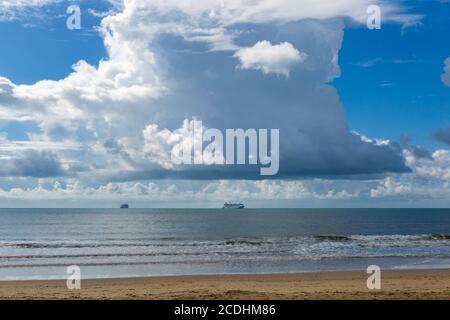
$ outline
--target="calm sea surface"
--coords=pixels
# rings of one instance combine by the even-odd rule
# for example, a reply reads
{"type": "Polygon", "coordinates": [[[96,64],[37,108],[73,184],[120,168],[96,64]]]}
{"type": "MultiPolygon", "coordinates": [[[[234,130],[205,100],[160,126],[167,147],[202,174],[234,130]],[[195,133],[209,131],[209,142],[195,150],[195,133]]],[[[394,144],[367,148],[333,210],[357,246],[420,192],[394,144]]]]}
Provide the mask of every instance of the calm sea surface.
{"type": "Polygon", "coordinates": [[[299,272],[335,270],[363,270],[373,263],[383,268],[427,268],[450,267],[450,209],[248,209],[240,210],[204,209],[0,209],[0,280],[13,279],[61,279],[66,277],[66,268],[71,265],[80,265],[83,278],[168,275],[299,272]]]}

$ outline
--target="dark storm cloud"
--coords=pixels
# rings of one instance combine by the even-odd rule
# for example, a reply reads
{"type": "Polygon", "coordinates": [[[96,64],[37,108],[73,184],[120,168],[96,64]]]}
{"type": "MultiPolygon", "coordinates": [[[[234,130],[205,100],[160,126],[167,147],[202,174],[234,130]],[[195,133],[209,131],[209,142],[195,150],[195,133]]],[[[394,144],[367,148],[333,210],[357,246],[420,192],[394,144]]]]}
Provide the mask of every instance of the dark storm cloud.
{"type": "Polygon", "coordinates": [[[396,141],[390,142],[391,147],[395,149],[400,155],[402,151],[403,150],[407,150],[413,153],[414,156],[418,158],[427,159],[432,160],[433,159],[432,155],[429,150],[423,147],[415,145],[412,144],[410,136],[406,134],[402,134],[399,140],[400,141],[396,141]]]}
{"type": "Polygon", "coordinates": [[[64,176],[66,173],[62,167],[59,159],[57,155],[49,151],[40,151],[30,150],[24,152],[22,155],[15,159],[2,161],[2,167],[0,170],[0,176],[21,177],[27,177],[40,178],[64,176]]]}
{"type": "Polygon", "coordinates": [[[447,145],[450,145],[450,127],[446,127],[448,128],[441,128],[436,131],[433,135],[433,138],[447,145]]]}

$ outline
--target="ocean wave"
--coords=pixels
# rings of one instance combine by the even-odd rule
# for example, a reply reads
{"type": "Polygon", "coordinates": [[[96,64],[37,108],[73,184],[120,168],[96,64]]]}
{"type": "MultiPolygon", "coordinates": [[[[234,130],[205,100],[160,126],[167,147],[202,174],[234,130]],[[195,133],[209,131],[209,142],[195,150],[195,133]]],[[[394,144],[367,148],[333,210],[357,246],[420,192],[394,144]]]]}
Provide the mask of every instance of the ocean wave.
{"type": "MultiPolygon", "coordinates": [[[[161,243],[143,242],[132,242],[128,243],[114,242],[108,242],[99,242],[91,243],[93,242],[81,243],[74,243],[56,242],[52,243],[38,242],[29,242],[19,243],[13,242],[5,243],[1,243],[0,247],[9,247],[23,249],[45,249],[70,248],[74,249],[79,248],[90,248],[113,247],[154,247],[181,246],[196,246],[200,244],[199,242],[180,243],[174,242],[161,243]]],[[[204,245],[209,245],[209,243],[205,243],[204,245]]]]}
{"type": "Polygon", "coordinates": [[[271,241],[259,240],[255,240],[237,239],[238,240],[232,239],[228,239],[224,241],[225,246],[226,245],[249,245],[256,246],[266,244],[273,244],[273,242],[271,241]]]}
{"type": "Polygon", "coordinates": [[[140,241],[136,238],[137,242],[110,242],[106,241],[98,242],[76,242],[78,243],[63,242],[0,242],[0,247],[9,247],[27,249],[43,249],[47,248],[51,249],[58,248],[89,248],[112,247],[161,247],[174,246],[185,247],[204,246],[237,245],[244,245],[255,246],[267,244],[272,244],[272,241],[256,239],[226,239],[218,241],[211,241],[203,240],[199,241],[185,240],[172,240],[167,238],[164,243],[160,238],[157,242],[153,241],[140,241]]]}
{"type": "Polygon", "coordinates": [[[368,241],[366,242],[375,241],[418,241],[422,240],[429,241],[450,240],[450,234],[423,234],[419,235],[317,235],[312,237],[315,239],[321,241],[335,241],[339,242],[346,241],[368,241]]]}
{"type": "Polygon", "coordinates": [[[422,238],[424,240],[450,240],[450,234],[434,234],[430,235],[423,235],[422,238]]]}
{"type": "MultiPolygon", "coordinates": [[[[4,255],[0,256],[0,261],[10,260],[31,259],[52,259],[75,258],[90,258],[129,257],[144,257],[173,256],[207,256],[214,255],[218,256],[223,255],[228,255],[231,253],[228,251],[214,251],[212,252],[166,252],[144,253],[104,253],[82,254],[62,254],[58,255],[53,254],[43,255],[44,254],[38,255],[4,255]]],[[[232,252],[232,254],[238,256],[242,255],[267,254],[279,254],[284,252],[280,250],[275,251],[242,251],[232,252]]]]}
{"type": "Polygon", "coordinates": [[[134,239],[123,241],[115,239],[111,240],[79,241],[9,241],[5,240],[0,242],[0,250],[7,248],[18,249],[74,249],[78,249],[125,248],[156,248],[162,248],[225,247],[258,247],[263,246],[268,247],[283,244],[301,244],[310,245],[316,243],[340,243],[349,245],[354,244],[361,246],[372,245],[377,244],[394,247],[409,245],[414,245],[418,243],[426,245],[433,245],[433,243],[440,243],[446,245],[450,245],[450,234],[430,234],[408,235],[348,235],[321,234],[317,235],[274,237],[232,238],[209,240],[204,240],[186,239],[171,237],[148,240],[134,239]]]}
{"type": "Polygon", "coordinates": [[[322,241],[348,241],[352,240],[351,236],[339,235],[318,235],[314,236],[314,239],[322,241]]]}
{"type": "MultiPolygon", "coordinates": [[[[295,256],[287,256],[283,257],[277,256],[252,256],[232,259],[233,263],[251,263],[272,262],[281,263],[289,261],[293,262],[316,261],[336,261],[349,260],[372,259],[400,258],[419,259],[435,259],[436,256],[428,254],[416,254],[399,253],[395,254],[378,254],[356,255],[350,255],[332,256],[334,255],[308,256],[301,257],[295,256]]],[[[92,266],[116,266],[155,265],[196,265],[226,264],[230,263],[230,258],[225,258],[213,259],[204,257],[204,259],[182,259],[174,260],[130,261],[122,261],[118,260],[110,261],[71,261],[81,267],[92,266]]],[[[42,263],[16,263],[0,264],[0,269],[9,268],[26,268],[61,267],[65,267],[71,264],[71,262],[55,261],[47,261],[42,263]]],[[[450,259],[450,254],[439,256],[439,259],[450,259]]]]}

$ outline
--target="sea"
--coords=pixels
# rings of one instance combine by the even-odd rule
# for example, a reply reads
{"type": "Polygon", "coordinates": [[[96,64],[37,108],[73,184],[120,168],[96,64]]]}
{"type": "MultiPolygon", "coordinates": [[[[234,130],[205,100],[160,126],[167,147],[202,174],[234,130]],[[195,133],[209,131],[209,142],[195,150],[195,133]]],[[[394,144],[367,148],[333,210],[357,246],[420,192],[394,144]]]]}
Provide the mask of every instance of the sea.
{"type": "Polygon", "coordinates": [[[108,278],[176,275],[289,273],[352,270],[366,270],[369,265],[376,265],[383,269],[450,268],[450,209],[190,209],[0,209],[0,280],[53,279],[65,279],[68,275],[68,266],[80,266],[82,278],[108,278]]]}

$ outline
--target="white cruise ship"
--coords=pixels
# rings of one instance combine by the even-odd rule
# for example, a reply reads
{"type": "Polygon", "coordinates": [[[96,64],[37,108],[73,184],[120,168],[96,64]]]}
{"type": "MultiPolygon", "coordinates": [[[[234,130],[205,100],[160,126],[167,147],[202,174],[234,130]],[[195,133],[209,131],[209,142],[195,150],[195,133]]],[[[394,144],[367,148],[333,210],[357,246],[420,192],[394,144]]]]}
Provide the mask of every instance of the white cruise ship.
{"type": "Polygon", "coordinates": [[[224,210],[225,209],[243,209],[245,208],[244,204],[240,203],[228,203],[228,202],[223,205],[224,210]]]}

